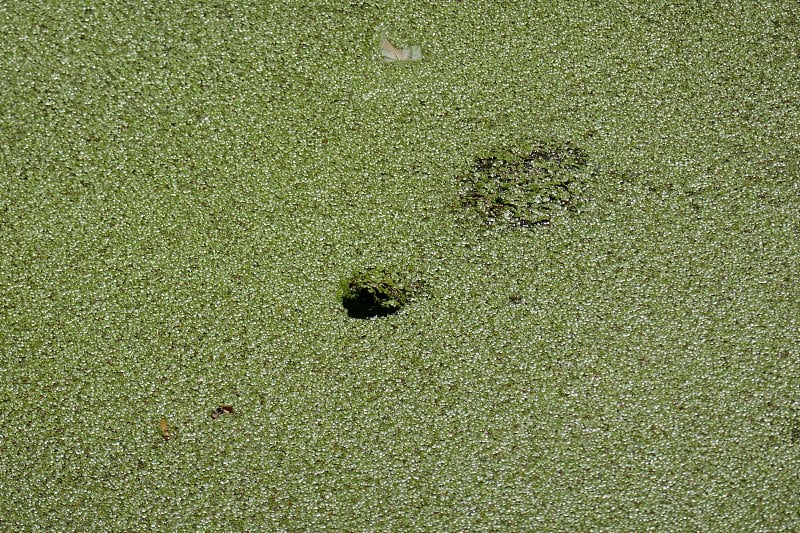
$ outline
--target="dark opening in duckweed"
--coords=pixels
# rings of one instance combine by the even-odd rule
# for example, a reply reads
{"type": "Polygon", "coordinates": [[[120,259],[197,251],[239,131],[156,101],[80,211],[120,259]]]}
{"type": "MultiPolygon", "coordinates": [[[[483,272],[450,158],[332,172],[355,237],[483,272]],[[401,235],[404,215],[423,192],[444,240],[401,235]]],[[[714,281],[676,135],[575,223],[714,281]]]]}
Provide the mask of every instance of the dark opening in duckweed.
{"type": "Polygon", "coordinates": [[[573,210],[577,207],[584,184],[579,171],[586,166],[587,156],[583,150],[569,143],[549,143],[539,142],[526,149],[512,148],[496,150],[477,158],[470,172],[458,178],[462,188],[460,195],[460,206],[472,209],[489,225],[504,223],[522,227],[548,226],[556,213],[573,210]]]}
{"type": "Polygon", "coordinates": [[[400,311],[411,299],[414,285],[405,282],[399,274],[386,269],[373,267],[352,274],[340,282],[340,296],[344,307],[350,317],[363,319],[390,315],[400,311]]]}

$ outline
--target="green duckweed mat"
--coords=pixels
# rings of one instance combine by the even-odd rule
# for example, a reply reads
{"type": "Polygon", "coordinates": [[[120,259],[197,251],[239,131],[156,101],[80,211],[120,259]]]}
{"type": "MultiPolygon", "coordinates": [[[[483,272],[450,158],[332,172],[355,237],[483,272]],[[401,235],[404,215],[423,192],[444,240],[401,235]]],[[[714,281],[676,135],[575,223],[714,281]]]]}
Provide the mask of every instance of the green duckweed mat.
{"type": "MultiPolygon", "coordinates": [[[[0,522],[3,530],[560,530],[694,530],[787,531],[800,529],[800,150],[800,7],[797,2],[628,2],[338,1],[221,2],[4,2],[0,9],[0,522]],[[536,146],[578,146],[585,158],[574,208],[548,211],[548,224],[489,224],[462,202],[463,181],[491,151],[536,146]],[[425,282],[425,294],[389,317],[350,319],[336,294],[345,275],[374,265],[425,282]],[[421,61],[383,61],[380,31],[400,50],[421,48],[421,61]]],[[[512,201],[535,207],[537,195],[515,189],[512,201]]],[[[486,189],[506,202],[506,184],[486,189]]]]}

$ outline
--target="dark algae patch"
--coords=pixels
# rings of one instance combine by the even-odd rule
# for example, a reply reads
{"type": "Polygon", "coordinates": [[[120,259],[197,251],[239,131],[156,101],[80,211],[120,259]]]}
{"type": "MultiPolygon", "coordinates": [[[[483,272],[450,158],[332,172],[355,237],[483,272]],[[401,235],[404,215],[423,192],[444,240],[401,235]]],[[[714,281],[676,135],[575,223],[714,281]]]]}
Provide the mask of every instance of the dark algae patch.
{"type": "Polygon", "coordinates": [[[372,267],[361,271],[355,272],[340,282],[340,294],[343,305],[350,317],[363,319],[390,315],[400,311],[410,300],[412,293],[412,286],[404,281],[401,275],[386,269],[372,267]]]}
{"type": "Polygon", "coordinates": [[[573,210],[578,206],[584,184],[579,171],[587,165],[587,156],[583,150],[570,143],[552,143],[538,142],[526,148],[507,148],[491,151],[477,158],[470,172],[458,177],[461,187],[459,203],[463,207],[471,209],[489,225],[508,224],[521,227],[542,226],[550,225],[555,214],[573,210]]]}

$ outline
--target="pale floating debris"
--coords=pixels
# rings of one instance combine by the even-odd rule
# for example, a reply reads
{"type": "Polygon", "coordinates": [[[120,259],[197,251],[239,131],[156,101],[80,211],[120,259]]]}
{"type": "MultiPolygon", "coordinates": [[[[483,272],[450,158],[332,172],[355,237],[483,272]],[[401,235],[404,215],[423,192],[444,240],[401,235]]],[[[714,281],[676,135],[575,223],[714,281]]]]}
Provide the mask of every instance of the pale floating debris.
{"type": "Polygon", "coordinates": [[[423,58],[420,46],[416,45],[406,46],[402,48],[397,47],[390,42],[385,32],[381,32],[381,39],[380,44],[382,56],[385,61],[418,61],[423,58]]]}

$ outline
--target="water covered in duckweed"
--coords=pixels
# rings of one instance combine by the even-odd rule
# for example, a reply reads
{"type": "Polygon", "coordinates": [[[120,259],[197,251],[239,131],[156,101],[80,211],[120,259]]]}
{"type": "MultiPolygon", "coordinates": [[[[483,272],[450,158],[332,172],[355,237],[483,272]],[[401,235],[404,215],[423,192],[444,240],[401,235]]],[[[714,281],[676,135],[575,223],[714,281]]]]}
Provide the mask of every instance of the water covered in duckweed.
{"type": "Polygon", "coordinates": [[[605,4],[578,8],[558,5],[404,2],[283,1],[271,5],[209,4],[119,6],[13,3],[1,8],[0,162],[0,396],[3,402],[0,429],[0,524],[4,529],[103,530],[141,529],[474,530],[692,529],[791,530],[799,527],[800,401],[798,335],[798,40],[800,12],[795,1],[748,5],[605,4]],[[460,204],[464,181],[487,151],[523,142],[570,142],[588,155],[576,210],[554,210],[548,225],[484,224],[460,204]],[[342,278],[376,264],[425,281],[426,295],[400,312],[374,320],[352,320],[337,295],[342,278]],[[424,60],[384,62],[374,28],[378,23],[398,42],[419,45],[424,60]]]}

